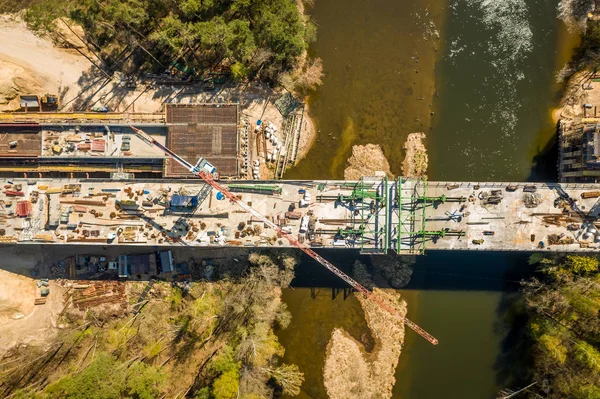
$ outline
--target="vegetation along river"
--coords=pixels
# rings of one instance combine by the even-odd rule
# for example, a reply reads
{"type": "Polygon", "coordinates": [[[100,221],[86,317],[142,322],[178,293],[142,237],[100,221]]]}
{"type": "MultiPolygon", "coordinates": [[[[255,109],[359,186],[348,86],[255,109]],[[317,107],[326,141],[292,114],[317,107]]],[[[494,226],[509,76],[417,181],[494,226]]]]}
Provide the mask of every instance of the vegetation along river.
{"type": "MultiPolygon", "coordinates": [[[[550,113],[558,106],[561,86],[554,79],[569,57],[575,42],[557,16],[558,0],[332,0],[315,2],[312,14],[320,29],[312,54],[322,58],[325,72],[324,84],[310,97],[310,112],[319,133],[315,144],[305,159],[285,177],[290,178],[341,178],[346,160],[354,144],[376,143],[382,146],[394,173],[400,174],[402,146],[408,132],[426,131],[430,180],[493,180],[502,181],[555,179],[554,126],[550,113]]],[[[408,303],[408,317],[435,335],[441,342],[436,348],[409,331],[396,373],[395,398],[491,398],[501,387],[510,387],[510,327],[506,322],[506,307],[516,295],[517,282],[525,273],[527,255],[448,253],[432,251],[417,260],[412,280],[402,292],[408,303]]],[[[326,398],[322,376],[326,343],[334,327],[343,327],[356,338],[365,342],[366,327],[357,301],[339,295],[332,301],[331,290],[289,289],[283,295],[294,317],[291,327],[279,335],[286,349],[286,361],[298,364],[307,377],[300,398],[326,398]]],[[[301,264],[295,286],[343,286],[307,260],[301,264]]],[[[334,260],[350,269],[356,255],[334,254],[334,260]]]]}

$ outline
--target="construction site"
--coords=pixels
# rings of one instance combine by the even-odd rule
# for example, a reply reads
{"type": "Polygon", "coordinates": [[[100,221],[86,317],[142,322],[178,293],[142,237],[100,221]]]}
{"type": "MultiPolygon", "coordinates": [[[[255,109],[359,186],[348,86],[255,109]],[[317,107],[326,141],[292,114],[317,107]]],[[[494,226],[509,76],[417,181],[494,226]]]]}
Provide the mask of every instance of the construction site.
{"type": "Polygon", "coordinates": [[[200,157],[207,157],[218,168],[219,176],[226,178],[266,179],[283,178],[286,169],[297,162],[303,114],[288,112],[288,116],[279,126],[270,121],[251,120],[247,117],[240,118],[239,106],[235,104],[166,104],[164,113],[114,113],[90,112],[84,113],[54,112],[40,112],[6,113],[0,114],[0,175],[11,177],[33,174],[37,176],[70,177],[189,178],[190,174],[168,158],[162,151],[145,145],[128,125],[134,124],[192,163],[200,157]]]}
{"type": "Polygon", "coordinates": [[[3,243],[45,243],[57,245],[93,244],[110,245],[269,247],[290,247],[290,235],[301,244],[314,248],[356,249],[367,254],[423,254],[425,250],[564,251],[596,251],[600,245],[600,235],[595,224],[600,212],[600,193],[595,186],[585,185],[429,182],[405,179],[391,180],[373,177],[354,181],[270,181],[266,182],[238,181],[218,184],[219,189],[203,180],[147,180],[119,181],[95,179],[3,179],[1,196],[0,239],[3,243]],[[227,194],[254,210],[255,214],[239,206],[227,194]]]}

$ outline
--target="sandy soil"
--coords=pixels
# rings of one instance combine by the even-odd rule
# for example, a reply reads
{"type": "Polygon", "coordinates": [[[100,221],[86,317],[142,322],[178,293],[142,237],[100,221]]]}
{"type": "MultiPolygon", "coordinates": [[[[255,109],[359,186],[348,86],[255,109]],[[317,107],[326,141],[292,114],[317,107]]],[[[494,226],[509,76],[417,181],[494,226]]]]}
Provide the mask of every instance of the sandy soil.
{"type": "MultiPolygon", "coordinates": [[[[46,93],[58,94],[62,109],[66,111],[87,109],[100,105],[107,106],[111,112],[162,112],[163,103],[237,102],[241,105],[242,117],[254,125],[258,119],[281,126],[284,119],[274,105],[274,101],[283,94],[283,90],[272,90],[268,86],[255,82],[244,85],[227,85],[214,92],[204,92],[193,86],[164,86],[156,87],[139,82],[134,89],[121,83],[128,77],[117,72],[110,80],[93,66],[80,52],[95,61],[95,56],[89,52],[79,38],[83,35],[82,28],[75,26],[67,27],[64,21],[57,21],[59,34],[52,38],[35,36],[17,15],[0,15],[0,100],[0,111],[19,110],[19,95],[30,94],[42,95],[46,93]]],[[[315,138],[315,129],[306,109],[305,113],[299,150],[299,159],[307,153],[315,138]]],[[[264,171],[260,175],[267,179],[271,174],[263,163],[264,171]]]]}
{"type": "MultiPolygon", "coordinates": [[[[362,345],[342,329],[334,329],[331,340],[328,345],[324,371],[324,383],[330,399],[348,399],[352,398],[371,399],[392,398],[392,389],[395,382],[395,371],[404,341],[404,325],[391,315],[377,305],[361,296],[357,296],[365,313],[367,323],[375,340],[375,345],[372,353],[367,353],[362,345]]],[[[400,295],[394,291],[384,291],[376,288],[375,294],[387,301],[402,315],[406,315],[406,303],[399,301],[400,295]]]]}
{"type": "MultiPolygon", "coordinates": [[[[553,119],[557,120],[563,118],[572,119],[584,116],[584,111],[583,104],[590,104],[595,107],[600,107],[600,82],[593,82],[589,79],[591,75],[589,71],[582,71],[576,73],[570,78],[561,102],[561,107],[552,111],[553,119]]],[[[590,109],[586,109],[586,117],[594,117],[594,108],[590,109]]],[[[597,110],[597,117],[600,117],[600,110],[597,110]]]]}
{"type": "Polygon", "coordinates": [[[389,163],[386,158],[381,147],[375,144],[369,144],[365,145],[356,145],[352,147],[352,155],[347,161],[348,166],[346,168],[344,172],[344,178],[347,180],[358,180],[363,176],[374,176],[376,172],[380,171],[392,177],[389,163]]]}
{"type": "Polygon", "coordinates": [[[0,269],[0,325],[6,324],[8,321],[22,318],[28,315],[33,311],[34,305],[34,300],[36,293],[36,288],[34,280],[20,275],[11,273],[0,269]]]}
{"type": "Polygon", "coordinates": [[[302,129],[302,133],[299,144],[299,148],[297,162],[304,158],[314,143],[316,136],[316,131],[314,123],[310,115],[309,108],[309,104],[306,102],[304,114],[304,119],[302,129]]]}
{"type": "Polygon", "coordinates": [[[43,305],[34,305],[34,299],[40,295],[34,279],[29,278],[2,270],[0,270],[0,356],[17,344],[42,345],[57,333],[57,319],[63,308],[63,288],[51,281],[49,286],[50,294],[47,298],[47,302],[43,305]]]}
{"type": "Polygon", "coordinates": [[[84,71],[89,70],[90,62],[73,50],[68,50],[55,47],[50,40],[37,37],[32,32],[28,30],[24,22],[17,17],[8,15],[0,15],[0,79],[0,111],[4,111],[18,108],[18,102],[10,102],[19,94],[36,94],[41,95],[48,93],[66,95],[78,91],[79,86],[78,82],[84,71]]]}
{"type": "Polygon", "coordinates": [[[405,157],[402,164],[402,173],[404,177],[411,178],[426,178],[428,163],[428,155],[423,141],[426,137],[425,133],[410,133],[404,145],[405,153],[405,157]]]}

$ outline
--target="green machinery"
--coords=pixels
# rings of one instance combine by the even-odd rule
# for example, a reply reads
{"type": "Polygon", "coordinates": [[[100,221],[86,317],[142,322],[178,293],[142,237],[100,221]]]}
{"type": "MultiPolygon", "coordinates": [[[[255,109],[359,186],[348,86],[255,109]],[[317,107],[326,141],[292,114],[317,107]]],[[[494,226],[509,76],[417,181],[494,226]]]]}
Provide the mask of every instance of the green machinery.
{"type": "Polygon", "coordinates": [[[365,186],[365,178],[361,179],[353,191],[352,196],[361,200],[370,199],[371,203],[368,209],[365,205],[360,208],[361,225],[364,229],[361,244],[361,252],[366,253],[387,253],[388,249],[388,231],[387,222],[389,218],[388,193],[388,179],[386,175],[376,189],[372,189],[373,182],[369,183],[372,186],[369,188],[365,186]],[[376,249],[365,249],[365,245],[369,240],[375,243],[376,249]],[[384,215],[382,218],[381,211],[382,207],[384,210],[384,215]],[[381,247],[377,247],[378,243],[381,243],[381,247]]]}
{"type": "Polygon", "coordinates": [[[432,202],[430,203],[438,203],[438,202],[443,204],[447,202],[457,202],[462,203],[467,201],[468,200],[464,197],[447,197],[446,195],[442,195],[438,197],[428,197],[426,196],[418,197],[417,200],[424,203],[432,202]]]}
{"type": "Polygon", "coordinates": [[[273,195],[277,194],[281,196],[282,190],[281,186],[275,185],[246,184],[229,184],[228,189],[232,192],[240,192],[260,194],[273,195]]]}
{"type": "Polygon", "coordinates": [[[431,231],[427,231],[423,230],[417,232],[417,235],[423,237],[424,240],[427,237],[435,237],[442,238],[448,236],[458,237],[462,237],[466,235],[467,234],[463,231],[455,231],[448,229],[443,229],[445,230],[431,231]]]}
{"type": "Polygon", "coordinates": [[[377,191],[369,190],[362,188],[356,187],[350,195],[341,195],[343,194],[338,195],[338,201],[342,202],[349,201],[361,201],[365,199],[381,200],[386,197],[380,195],[377,191]]]}

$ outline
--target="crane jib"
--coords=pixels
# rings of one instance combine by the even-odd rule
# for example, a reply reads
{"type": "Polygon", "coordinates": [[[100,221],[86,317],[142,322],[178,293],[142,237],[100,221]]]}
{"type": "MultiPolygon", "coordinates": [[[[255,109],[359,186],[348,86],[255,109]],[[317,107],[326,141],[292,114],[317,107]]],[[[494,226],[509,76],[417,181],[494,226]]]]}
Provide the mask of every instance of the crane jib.
{"type": "Polygon", "coordinates": [[[366,288],[319,255],[305,244],[301,243],[290,234],[261,214],[239,198],[227,189],[216,182],[211,175],[203,171],[199,171],[195,170],[194,166],[185,160],[165,146],[159,143],[140,129],[130,126],[144,141],[157,147],[196,176],[201,178],[208,184],[220,192],[233,202],[237,204],[245,210],[255,216],[284,237],[290,244],[299,249],[329,270],[367,298],[392,315],[400,321],[434,345],[438,345],[438,340],[413,322],[399,314],[397,310],[387,304],[366,288]]]}

